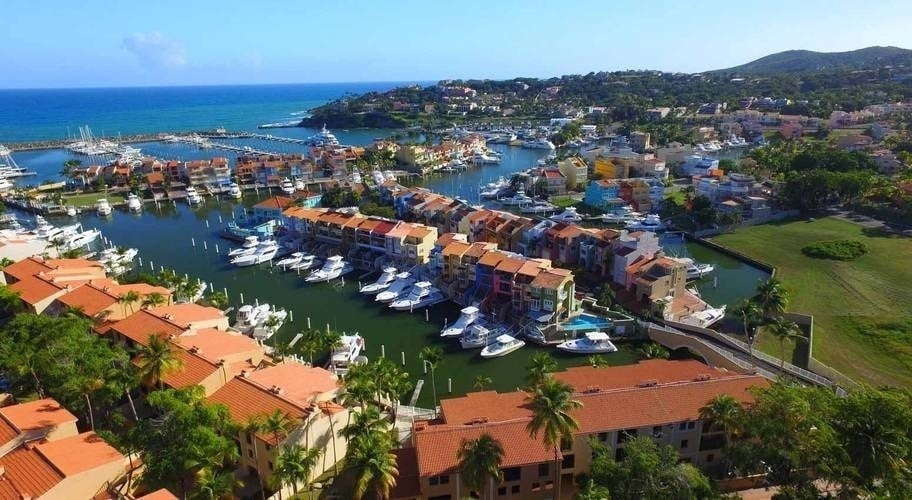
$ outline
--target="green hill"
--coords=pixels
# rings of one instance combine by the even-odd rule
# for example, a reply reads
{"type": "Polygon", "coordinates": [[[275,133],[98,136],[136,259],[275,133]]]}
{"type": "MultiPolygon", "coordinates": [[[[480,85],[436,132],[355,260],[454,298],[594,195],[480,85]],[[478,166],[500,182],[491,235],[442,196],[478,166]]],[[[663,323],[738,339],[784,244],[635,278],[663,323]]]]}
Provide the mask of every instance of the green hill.
{"type": "Polygon", "coordinates": [[[712,71],[718,74],[758,75],[776,73],[811,72],[838,69],[857,69],[878,67],[888,65],[905,65],[912,66],[912,50],[890,46],[885,47],[873,46],[856,50],[843,52],[818,52],[806,50],[790,50],[769,55],[739,66],[712,71]]]}

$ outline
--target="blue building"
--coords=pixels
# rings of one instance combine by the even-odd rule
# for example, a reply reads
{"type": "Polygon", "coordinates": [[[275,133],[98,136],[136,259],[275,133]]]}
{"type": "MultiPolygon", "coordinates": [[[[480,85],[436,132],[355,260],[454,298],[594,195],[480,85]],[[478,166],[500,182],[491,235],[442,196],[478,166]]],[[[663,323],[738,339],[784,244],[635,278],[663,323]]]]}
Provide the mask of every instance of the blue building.
{"type": "Polygon", "coordinates": [[[584,202],[588,205],[605,210],[610,210],[622,207],[627,204],[620,196],[620,186],[617,181],[608,179],[596,180],[590,182],[585,192],[584,202]]]}

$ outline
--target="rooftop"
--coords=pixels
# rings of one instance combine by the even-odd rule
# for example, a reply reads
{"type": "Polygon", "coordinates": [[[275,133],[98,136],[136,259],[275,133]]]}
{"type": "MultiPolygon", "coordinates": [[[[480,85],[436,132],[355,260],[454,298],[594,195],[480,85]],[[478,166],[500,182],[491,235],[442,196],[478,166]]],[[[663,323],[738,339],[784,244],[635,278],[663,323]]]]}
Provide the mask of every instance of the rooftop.
{"type": "Polygon", "coordinates": [[[177,336],[183,333],[185,329],[174,323],[153,314],[147,310],[140,310],[124,319],[111,325],[110,329],[128,338],[138,344],[145,345],[151,335],[163,336],[168,337],[172,336],[177,336]]]}
{"type": "Polygon", "coordinates": [[[18,293],[22,301],[30,305],[34,305],[60,292],[64,288],[43,279],[34,277],[27,277],[9,286],[9,289],[18,293]]]}
{"type": "Polygon", "coordinates": [[[709,366],[696,360],[686,360],[674,361],[656,359],[640,361],[636,364],[612,367],[607,377],[605,367],[580,366],[567,368],[565,371],[555,372],[554,377],[573,386],[576,391],[582,392],[596,388],[604,390],[627,388],[632,388],[646,381],[654,381],[660,384],[666,384],[678,382],[690,382],[700,378],[723,378],[740,376],[739,373],[727,371],[709,366]]]}
{"type": "Polygon", "coordinates": [[[117,297],[89,283],[65,294],[57,298],[57,301],[66,306],[79,309],[87,316],[94,316],[105,310],[117,302],[117,297]]]}
{"type": "Polygon", "coordinates": [[[246,378],[265,387],[280,387],[284,396],[303,405],[307,405],[313,402],[322,394],[337,390],[340,383],[334,374],[322,368],[306,366],[300,363],[290,362],[276,365],[246,373],[246,378]]]}
{"type": "Polygon", "coordinates": [[[63,480],[64,475],[32,448],[20,447],[0,457],[0,466],[5,471],[0,481],[0,498],[13,499],[38,498],[63,480]]]}
{"type": "Polygon", "coordinates": [[[195,354],[184,349],[178,348],[173,350],[174,356],[181,362],[181,369],[162,377],[162,382],[168,386],[177,389],[198,385],[214,373],[220,368],[219,364],[203,356],[195,354]]]}
{"type": "Polygon", "coordinates": [[[74,423],[79,419],[50,397],[29,402],[22,403],[0,408],[0,415],[20,432],[26,432],[51,427],[55,427],[67,423],[74,423]]]}
{"type": "Polygon", "coordinates": [[[65,476],[69,477],[83,472],[115,462],[124,461],[124,456],[103,439],[93,432],[87,432],[79,435],[40,444],[35,447],[36,451],[40,454],[59,471],[65,476]]]}
{"type": "Polygon", "coordinates": [[[279,196],[274,196],[265,200],[254,205],[254,208],[269,209],[276,209],[283,210],[293,205],[294,201],[292,198],[279,196]]]}
{"type": "MultiPolygon", "coordinates": [[[[234,423],[243,424],[253,417],[263,416],[280,409],[294,419],[303,420],[310,414],[311,410],[309,406],[304,407],[251,380],[239,376],[232,379],[206,399],[211,403],[224,404],[228,409],[234,423]]],[[[269,443],[276,444],[274,437],[262,432],[259,437],[269,443]]]]}
{"type": "Polygon", "coordinates": [[[147,309],[150,314],[162,318],[169,320],[176,324],[190,326],[195,323],[225,319],[226,317],[222,311],[215,307],[203,306],[193,303],[181,303],[147,309]]]}
{"type": "Polygon", "coordinates": [[[206,328],[188,332],[174,338],[173,341],[185,349],[197,348],[199,354],[211,360],[221,360],[233,355],[244,354],[262,350],[258,343],[252,338],[237,332],[220,330],[213,328],[206,328]]]}

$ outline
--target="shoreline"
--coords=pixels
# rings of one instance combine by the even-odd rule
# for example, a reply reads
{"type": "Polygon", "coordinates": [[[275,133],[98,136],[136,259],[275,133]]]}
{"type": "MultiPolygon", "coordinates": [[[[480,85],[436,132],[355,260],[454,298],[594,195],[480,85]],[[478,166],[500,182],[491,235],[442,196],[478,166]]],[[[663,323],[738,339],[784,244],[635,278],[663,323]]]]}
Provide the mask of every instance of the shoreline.
{"type": "MultiPolygon", "coordinates": [[[[163,135],[189,135],[194,134],[204,137],[214,137],[233,138],[247,136],[251,132],[230,132],[221,134],[211,130],[189,130],[187,131],[176,131],[160,132],[140,134],[133,134],[126,136],[103,136],[95,137],[96,140],[106,140],[116,142],[122,144],[127,144],[145,142],[156,142],[161,140],[163,135]]],[[[70,138],[68,139],[50,139],[30,141],[9,142],[4,145],[12,152],[21,152],[54,149],[65,149],[67,145],[79,140],[76,138],[70,138]]]]}

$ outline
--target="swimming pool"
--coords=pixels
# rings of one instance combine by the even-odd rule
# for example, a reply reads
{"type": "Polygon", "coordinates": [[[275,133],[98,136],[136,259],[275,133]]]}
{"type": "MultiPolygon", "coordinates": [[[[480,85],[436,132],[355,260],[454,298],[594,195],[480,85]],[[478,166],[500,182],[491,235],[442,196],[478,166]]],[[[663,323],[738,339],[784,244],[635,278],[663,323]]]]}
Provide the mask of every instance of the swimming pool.
{"type": "Polygon", "coordinates": [[[612,326],[612,322],[608,319],[603,317],[582,313],[571,321],[561,324],[558,330],[567,331],[587,330],[600,329],[606,329],[612,326]]]}

